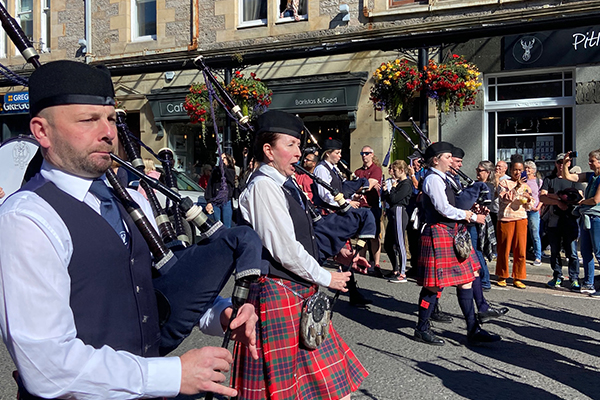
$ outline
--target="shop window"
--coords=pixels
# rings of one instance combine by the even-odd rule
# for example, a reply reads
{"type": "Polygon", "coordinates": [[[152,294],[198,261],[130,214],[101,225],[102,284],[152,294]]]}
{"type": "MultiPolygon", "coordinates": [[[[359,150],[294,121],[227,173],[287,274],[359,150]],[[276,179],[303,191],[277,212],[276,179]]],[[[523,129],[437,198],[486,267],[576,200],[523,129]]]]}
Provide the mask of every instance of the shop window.
{"type": "Polygon", "coordinates": [[[280,0],[279,9],[279,13],[277,22],[290,22],[304,20],[308,19],[307,10],[307,4],[308,0],[280,0]]]}
{"type": "Polygon", "coordinates": [[[266,25],[267,21],[267,0],[239,0],[240,18],[240,26],[255,26],[266,25]]]}
{"type": "Polygon", "coordinates": [[[574,76],[572,71],[558,71],[545,73],[532,73],[524,75],[512,75],[492,76],[486,78],[486,110],[488,121],[489,153],[490,159],[509,161],[513,154],[521,154],[524,159],[533,159],[542,175],[549,173],[553,168],[557,154],[574,149],[573,122],[573,113],[575,102],[573,83],[574,76]]]}
{"type": "Polygon", "coordinates": [[[156,4],[156,0],[132,0],[132,26],[133,40],[156,40],[157,9],[156,4]]]}

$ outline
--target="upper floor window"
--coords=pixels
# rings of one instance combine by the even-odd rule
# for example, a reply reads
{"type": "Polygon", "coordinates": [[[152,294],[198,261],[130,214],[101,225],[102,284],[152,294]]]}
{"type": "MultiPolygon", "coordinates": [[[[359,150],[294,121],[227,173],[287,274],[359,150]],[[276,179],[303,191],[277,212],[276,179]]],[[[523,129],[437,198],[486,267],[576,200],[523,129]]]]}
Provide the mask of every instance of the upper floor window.
{"type": "Polygon", "coordinates": [[[267,21],[267,0],[239,0],[240,8],[240,26],[249,26],[266,25],[267,21]]]}
{"type": "Polygon", "coordinates": [[[16,9],[17,20],[27,38],[32,42],[34,42],[33,19],[33,0],[17,0],[17,11],[16,9]]]}
{"type": "Polygon", "coordinates": [[[422,4],[427,4],[430,2],[427,0],[390,0],[390,4],[392,7],[395,6],[411,4],[421,5],[422,4]]]}
{"type": "Polygon", "coordinates": [[[50,52],[51,30],[51,8],[50,6],[51,0],[41,0],[41,24],[40,47],[41,52],[50,52]]]}
{"type": "Polygon", "coordinates": [[[156,0],[132,0],[132,27],[133,39],[156,39],[157,11],[156,0]]]}
{"type": "MultiPolygon", "coordinates": [[[[5,58],[7,54],[6,49],[7,36],[6,35],[3,29],[0,33],[0,58],[5,58]]],[[[6,8],[5,1],[1,0],[0,0],[1,4],[6,8]]]]}
{"type": "Polygon", "coordinates": [[[307,0],[280,0],[280,4],[279,9],[280,12],[279,17],[279,22],[288,21],[298,21],[307,19],[307,0]]]}

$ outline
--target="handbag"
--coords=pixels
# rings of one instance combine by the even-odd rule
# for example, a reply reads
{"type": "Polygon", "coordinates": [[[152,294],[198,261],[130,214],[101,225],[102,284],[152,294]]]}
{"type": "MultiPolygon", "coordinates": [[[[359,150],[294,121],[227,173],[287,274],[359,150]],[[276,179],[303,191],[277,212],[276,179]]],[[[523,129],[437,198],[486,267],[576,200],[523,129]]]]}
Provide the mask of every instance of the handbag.
{"type": "Polygon", "coordinates": [[[456,232],[454,236],[454,247],[455,253],[458,259],[461,263],[467,259],[470,255],[472,250],[472,245],[471,238],[468,231],[464,225],[459,225],[456,232]]]}
{"type": "Polygon", "coordinates": [[[300,325],[300,338],[302,343],[307,349],[312,350],[317,348],[324,342],[328,335],[329,326],[331,319],[333,302],[324,292],[317,292],[305,300],[303,304],[300,325]]]}

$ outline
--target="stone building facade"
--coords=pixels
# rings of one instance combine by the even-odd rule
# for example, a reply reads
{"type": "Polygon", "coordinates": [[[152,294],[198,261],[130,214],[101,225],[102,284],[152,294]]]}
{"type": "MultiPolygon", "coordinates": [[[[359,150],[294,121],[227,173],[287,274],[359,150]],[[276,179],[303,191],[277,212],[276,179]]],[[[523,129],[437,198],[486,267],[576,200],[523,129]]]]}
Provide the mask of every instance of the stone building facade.
{"type": "MultiPolygon", "coordinates": [[[[392,131],[381,112],[374,111],[369,99],[372,72],[385,60],[406,57],[416,62],[418,48],[427,49],[429,57],[442,57],[450,51],[460,53],[480,67],[484,84],[477,107],[455,114],[440,116],[432,103],[425,117],[413,116],[425,120],[431,140],[449,140],[464,147],[468,154],[466,169],[470,171],[480,159],[496,160],[526,147],[518,145],[523,141],[543,149],[544,162],[553,151],[593,147],[593,131],[598,113],[593,95],[583,94],[594,90],[597,60],[590,58],[579,64],[555,66],[546,64],[506,69],[506,49],[503,44],[509,36],[534,34],[579,28],[594,30],[594,20],[600,13],[600,3],[590,0],[539,1],[535,0],[347,0],[299,0],[298,21],[293,14],[281,16],[286,0],[158,0],[154,1],[155,34],[138,36],[140,7],[145,3],[138,0],[89,0],[82,2],[61,0],[52,3],[50,10],[51,33],[49,51],[41,54],[41,61],[66,58],[107,65],[113,74],[119,100],[128,111],[132,125],[144,141],[154,148],[170,146],[188,163],[212,161],[212,134],[189,124],[182,105],[189,84],[203,81],[202,73],[195,68],[192,61],[200,53],[217,72],[222,68],[243,69],[245,73],[256,72],[274,91],[272,109],[284,109],[299,114],[319,141],[328,136],[337,136],[345,143],[344,158],[356,169],[360,164],[358,153],[363,145],[370,144],[381,159],[387,151],[392,131]],[[532,137],[511,145],[510,133],[492,124],[491,118],[510,120],[511,110],[556,108],[561,107],[562,132],[549,132],[538,140],[534,131],[523,135],[532,137]],[[524,81],[528,75],[536,76],[527,88],[549,84],[554,73],[560,73],[562,86],[572,82],[573,93],[541,99],[514,98],[510,104],[490,99],[488,91],[498,89],[502,80],[524,81]],[[86,53],[81,52],[80,39],[86,39],[86,53]],[[560,139],[544,137],[560,134],[560,139]]],[[[12,46],[5,45],[3,64],[26,75],[29,69],[12,46]]],[[[20,124],[9,124],[3,128],[3,140],[19,131],[20,124]]],[[[396,156],[403,157],[412,150],[396,138],[396,156]]],[[[554,116],[534,112],[531,117],[521,114],[520,119],[540,120],[554,116]]],[[[234,128],[232,134],[234,154],[240,155],[235,139],[241,135],[234,128]]],[[[5,92],[24,90],[3,80],[5,92]]],[[[14,16],[22,0],[8,4],[9,12],[14,16]]],[[[37,33],[43,26],[34,17],[33,30],[37,33]]],[[[33,10],[42,10],[41,0],[33,0],[33,10]]],[[[399,125],[408,129],[409,123],[401,121],[399,125]]],[[[15,117],[0,115],[2,121],[15,117]]]]}

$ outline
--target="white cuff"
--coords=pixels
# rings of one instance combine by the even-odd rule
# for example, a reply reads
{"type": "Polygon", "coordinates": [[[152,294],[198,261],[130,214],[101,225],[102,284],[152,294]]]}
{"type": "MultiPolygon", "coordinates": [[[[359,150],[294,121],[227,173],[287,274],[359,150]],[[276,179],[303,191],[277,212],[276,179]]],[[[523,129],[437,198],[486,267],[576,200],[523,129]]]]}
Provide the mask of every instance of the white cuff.
{"type": "Polygon", "coordinates": [[[182,369],[179,357],[164,357],[160,358],[146,358],[148,369],[148,378],[146,390],[146,395],[152,397],[166,397],[170,398],[178,395],[180,390],[181,384],[182,369]]]}

